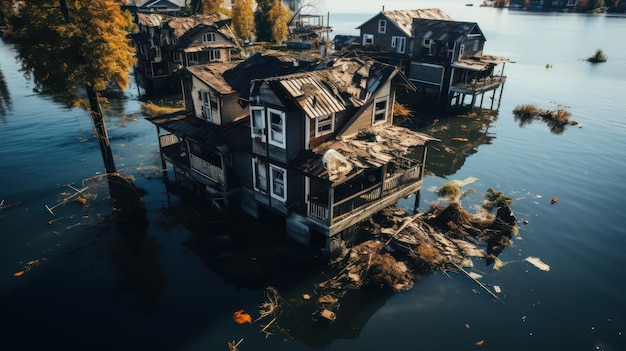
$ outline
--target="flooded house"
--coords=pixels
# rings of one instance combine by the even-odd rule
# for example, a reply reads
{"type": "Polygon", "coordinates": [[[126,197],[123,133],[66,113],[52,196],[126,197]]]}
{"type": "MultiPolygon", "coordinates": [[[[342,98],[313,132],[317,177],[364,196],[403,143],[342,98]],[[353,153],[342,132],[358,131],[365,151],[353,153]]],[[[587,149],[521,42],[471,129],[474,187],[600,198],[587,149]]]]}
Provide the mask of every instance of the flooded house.
{"type": "Polygon", "coordinates": [[[143,77],[148,91],[159,91],[164,89],[179,88],[179,79],[175,75],[181,68],[215,62],[228,62],[241,59],[241,49],[235,36],[229,26],[231,19],[221,14],[205,15],[195,15],[187,17],[175,17],[154,13],[137,13],[137,20],[139,31],[131,36],[135,41],[137,56],[137,63],[136,70],[143,77]]]}
{"type": "Polygon", "coordinates": [[[405,10],[383,11],[359,26],[362,51],[375,59],[395,65],[401,68],[418,90],[415,100],[433,103],[440,107],[464,104],[467,96],[471,98],[470,106],[474,106],[479,97],[481,108],[485,94],[491,92],[491,109],[496,99],[496,91],[500,88],[500,95],[506,79],[504,68],[507,58],[483,54],[486,38],[477,23],[456,21],[438,9],[424,9],[420,10],[405,10]]]}
{"type": "Polygon", "coordinates": [[[251,187],[251,144],[248,100],[250,88],[250,81],[262,77],[289,74],[314,67],[316,62],[303,61],[284,56],[274,56],[257,53],[244,61],[198,65],[183,68],[180,73],[185,110],[174,114],[155,117],[148,119],[157,126],[163,168],[173,170],[176,181],[204,197],[210,198],[214,205],[225,212],[233,201],[241,197],[241,190],[243,186],[251,187]]]}
{"type": "Polygon", "coordinates": [[[354,242],[358,224],[379,210],[409,195],[419,193],[422,183],[427,146],[434,138],[394,125],[393,112],[397,90],[415,90],[413,84],[394,66],[368,60],[344,58],[324,64],[281,60],[282,64],[262,65],[264,55],[258,54],[232,68],[227,64],[187,67],[184,88],[188,111],[149,119],[157,126],[164,165],[174,168],[177,180],[194,186],[198,190],[218,201],[224,206],[238,204],[245,213],[260,220],[268,218],[285,218],[288,236],[303,244],[315,247],[332,257],[354,242]],[[274,71],[281,66],[285,73],[274,71]]]}

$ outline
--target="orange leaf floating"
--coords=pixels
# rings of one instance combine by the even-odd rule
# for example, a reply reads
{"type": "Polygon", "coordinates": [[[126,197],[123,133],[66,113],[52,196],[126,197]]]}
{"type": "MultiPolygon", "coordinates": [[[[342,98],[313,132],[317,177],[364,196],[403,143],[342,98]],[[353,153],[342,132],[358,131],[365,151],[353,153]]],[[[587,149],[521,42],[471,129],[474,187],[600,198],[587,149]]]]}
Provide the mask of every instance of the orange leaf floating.
{"type": "Polygon", "coordinates": [[[482,346],[483,345],[485,341],[483,340],[481,340],[477,342],[476,341],[475,345],[480,346],[482,346]]]}
{"type": "Polygon", "coordinates": [[[555,204],[560,201],[559,200],[557,197],[553,197],[551,200],[551,204],[555,204]]]}
{"type": "Polygon", "coordinates": [[[19,277],[21,276],[26,272],[22,270],[23,271],[19,271],[14,273],[14,277],[19,277]]]}
{"type": "Polygon", "coordinates": [[[233,318],[236,323],[239,324],[252,323],[252,320],[250,315],[244,312],[244,310],[241,310],[234,312],[233,318]]]}

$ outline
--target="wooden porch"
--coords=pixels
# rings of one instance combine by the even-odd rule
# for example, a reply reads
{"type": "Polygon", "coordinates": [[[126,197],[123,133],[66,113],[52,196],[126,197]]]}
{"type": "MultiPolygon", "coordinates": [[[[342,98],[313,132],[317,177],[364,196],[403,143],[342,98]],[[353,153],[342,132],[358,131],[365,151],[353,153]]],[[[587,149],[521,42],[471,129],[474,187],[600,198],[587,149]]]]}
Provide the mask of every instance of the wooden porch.
{"type": "MultiPolygon", "coordinates": [[[[421,188],[422,168],[422,164],[416,164],[403,172],[394,174],[380,182],[358,192],[337,200],[332,201],[336,193],[335,188],[330,188],[329,193],[329,203],[323,203],[309,199],[307,213],[308,217],[316,220],[330,227],[334,226],[350,217],[356,213],[366,211],[371,214],[386,206],[387,201],[385,199],[393,202],[402,197],[406,196],[402,190],[415,188],[412,186],[419,183],[421,188]]],[[[410,191],[413,192],[419,190],[419,186],[417,189],[410,191]]]]}

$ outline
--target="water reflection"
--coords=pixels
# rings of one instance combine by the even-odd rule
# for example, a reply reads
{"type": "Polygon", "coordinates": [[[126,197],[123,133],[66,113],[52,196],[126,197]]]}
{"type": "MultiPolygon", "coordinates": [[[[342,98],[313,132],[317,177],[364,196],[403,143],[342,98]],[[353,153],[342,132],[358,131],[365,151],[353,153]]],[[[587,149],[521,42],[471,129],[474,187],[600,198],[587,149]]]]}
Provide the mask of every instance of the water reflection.
{"type": "Polygon", "coordinates": [[[446,116],[440,119],[436,119],[429,125],[421,131],[442,141],[439,143],[434,143],[429,146],[427,160],[425,170],[437,176],[444,177],[455,174],[463,165],[467,157],[477,152],[479,146],[486,144],[491,144],[496,135],[489,133],[489,127],[496,121],[498,112],[490,110],[480,110],[461,115],[446,116]]]}
{"type": "Polygon", "coordinates": [[[5,115],[12,110],[12,101],[10,96],[10,92],[3,73],[0,68],[0,122],[6,123],[5,115]]]}
{"type": "Polygon", "coordinates": [[[166,283],[164,268],[159,260],[162,249],[155,237],[146,235],[149,222],[142,217],[120,218],[115,213],[113,219],[116,224],[117,233],[110,247],[111,258],[118,271],[114,293],[134,296],[143,303],[145,308],[150,311],[158,311],[162,303],[163,293],[166,283]]]}

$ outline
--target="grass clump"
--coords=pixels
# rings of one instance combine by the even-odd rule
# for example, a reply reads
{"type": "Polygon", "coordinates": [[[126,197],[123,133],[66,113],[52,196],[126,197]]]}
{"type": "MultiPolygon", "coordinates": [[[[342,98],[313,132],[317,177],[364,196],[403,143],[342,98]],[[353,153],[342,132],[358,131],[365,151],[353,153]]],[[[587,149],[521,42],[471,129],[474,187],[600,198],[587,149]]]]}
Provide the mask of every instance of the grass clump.
{"type": "Polygon", "coordinates": [[[445,184],[437,191],[437,195],[451,199],[455,199],[459,197],[460,193],[460,189],[459,185],[453,182],[450,182],[445,184]]]}
{"type": "Polygon", "coordinates": [[[181,100],[171,105],[167,105],[161,101],[160,105],[149,101],[142,103],[141,110],[144,115],[150,117],[174,113],[180,111],[184,109],[184,101],[181,100]]]}
{"type": "Polygon", "coordinates": [[[487,189],[487,194],[484,195],[485,199],[484,207],[489,210],[503,206],[507,206],[511,204],[512,198],[503,194],[503,193],[490,188],[487,189]]]}

